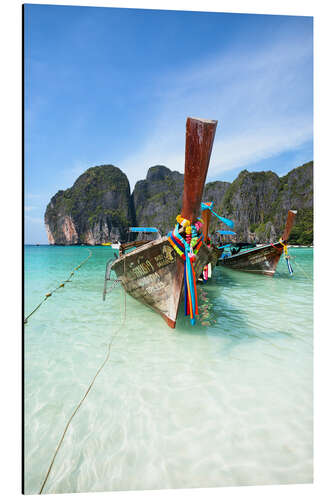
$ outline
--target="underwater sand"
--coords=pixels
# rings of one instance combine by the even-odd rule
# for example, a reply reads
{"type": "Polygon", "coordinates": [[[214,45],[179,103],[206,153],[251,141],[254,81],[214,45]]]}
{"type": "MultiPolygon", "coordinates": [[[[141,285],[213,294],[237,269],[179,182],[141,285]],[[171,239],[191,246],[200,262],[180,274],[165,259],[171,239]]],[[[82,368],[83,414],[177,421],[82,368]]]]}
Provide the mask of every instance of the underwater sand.
{"type": "MultiPolygon", "coordinates": [[[[193,328],[181,309],[176,330],[171,330],[158,315],[127,296],[125,326],[114,339],[109,360],[70,426],[43,492],[57,493],[298,483],[312,482],[313,424],[312,357],[313,248],[290,248],[295,275],[290,278],[283,258],[274,279],[216,267],[209,284],[199,286],[200,319],[193,328]]],[[[45,293],[64,280],[72,269],[92,252],[92,257],[75,275],[74,280],[49,298],[31,318],[25,328],[25,493],[38,493],[66,423],[106,355],[108,343],[121,323],[124,301],[123,289],[118,285],[102,302],[105,264],[113,251],[108,247],[77,247],[25,246],[25,289],[26,315],[37,305],[45,293]]]]}

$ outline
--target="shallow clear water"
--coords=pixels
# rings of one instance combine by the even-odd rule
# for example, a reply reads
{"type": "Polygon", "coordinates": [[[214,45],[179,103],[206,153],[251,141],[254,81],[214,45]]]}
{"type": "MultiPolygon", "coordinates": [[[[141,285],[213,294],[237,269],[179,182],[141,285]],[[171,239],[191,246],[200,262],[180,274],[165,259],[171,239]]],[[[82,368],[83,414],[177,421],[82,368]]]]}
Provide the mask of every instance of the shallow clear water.
{"type": "MultiPolygon", "coordinates": [[[[200,321],[193,327],[180,315],[176,330],[170,330],[159,316],[127,296],[125,326],[114,339],[110,358],[69,428],[44,490],[48,493],[201,487],[312,482],[312,279],[313,249],[290,248],[295,274],[290,279],[284,259],[280,261],[277,274],[272,278],[216,268],[210,283],[199,287],[200,321]]],[[[26,314],[36,306],[46,292],[58,285],[91,251],[93,256],[75,275],[73,281],[52,295],[29,320],[25,333],[25,493],[38,493],[66,423],[106,355],[107,345],[120,324],[124,306],[124,294],[119,285],[102,301],[105,264],[113,251],[108,247],[72,247],[26,246],[25,251],[25,288],[26,314]]]]}

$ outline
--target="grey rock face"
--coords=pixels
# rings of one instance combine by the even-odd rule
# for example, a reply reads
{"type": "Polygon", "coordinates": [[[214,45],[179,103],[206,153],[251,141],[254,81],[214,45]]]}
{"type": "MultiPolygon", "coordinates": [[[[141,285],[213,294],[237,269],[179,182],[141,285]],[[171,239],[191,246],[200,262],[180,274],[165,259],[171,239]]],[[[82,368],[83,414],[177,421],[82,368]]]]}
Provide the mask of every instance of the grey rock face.
{"type": "Polygon", "coordinates": [[[166,233],[174,227],[177,214],[181,212],[183,185],[184,179],[183,175],[176,171],[172,171],[166,167],[158,165],[150,168],[149,169],[145,180],[138,181],[135,186],[132,196],[134,209],[136,214],[136,219],[138,226],[150,226],[157,227],[162,233],[166,233]]]}
{"type": "MultiPolygon", "coordinates": [[[[157,227],[164,234],[173,229],[177,215],[181,212],[184,176],[176,171],[172,171],[161,164],[149,168],[146,179],[138,181],[131,196],[127,177],[120,169],[111,165],[104,165],[89,169],[77,179],[72,187],[53,196],[45,211],[45,224],[50,244],[70,245],[83,243],[93,245],[119,239],[125,242],[128,238],[128,227],[132,225],[157,227]]],[[[215,212],[234,221],[237,241],[273,242],[277,240],[282,233],[289,208],[298,210],[294,234],[294,242],[303,242],[311,243],[313,236],[313,161],[291,170],[285,177],[280,177],[271,171],[257,172],[242,171],[232,183],[219,181],[207,183],[204,189],[203,201],[213,201],[215,212]]],[[[227,228],[213,216],[211,220],[211,232],[227,228]]]]}
{"type": "Polygon", "coordinates": [[[94,245],[119,239],[126,239],[128,226],[133,224],[135,218],[133,210],[128,179],[120,169],[112,165],[105,165],[90,168],[77,179],[72,187],[64,191],[59,191],[51,200],[46,209],[45,216],[45,223],[50,244],[66,245],[85,244],[94,245]]]}
{"type": "Polygon", "coordinates": [[[218,208],[220,212],[235,222],[235,231],[237,235],[237,240],[264,242],[272,242],[277,240],[282,234],[287,215],[289,209],[295,209],[299,211],[306,209],[313,210],[313,161],[294,169],[285,176],[281,178],[271,171],[255,172],[242,171],[226,192],[218,208]]]}

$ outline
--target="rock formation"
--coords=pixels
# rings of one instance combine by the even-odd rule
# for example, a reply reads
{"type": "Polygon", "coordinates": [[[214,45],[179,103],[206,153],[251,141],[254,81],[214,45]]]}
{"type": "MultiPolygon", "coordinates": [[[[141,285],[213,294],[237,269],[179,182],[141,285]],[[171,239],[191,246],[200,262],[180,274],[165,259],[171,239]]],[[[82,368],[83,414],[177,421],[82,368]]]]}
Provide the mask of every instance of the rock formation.
{"type": "MultiPolygon", "coordinates": [[[[127,176],[119,169],[110,164],[91,168],[81,175],[70,189],[58,192],[51,200],[46,209],[45,220],[49,243],[61,245],[86,244],[94,245],[119,239],[125,242],[128,238],[127,228],[131,225],[156,227],[164,234],[173,228],[177,214],[181,212],[183,184],[183,174],[161,165],[154,166],[149,169],[145,180],[138,180],[131,196],[127,176]]],[[[202,201],[213,201],[216,212],[234,221],[238,241],[274,242],[282,233],[288,210],[293,209],[299,210],[290,239],[290,243],[311,244],[313,239],[313,162],[309,162],[281,177],[271,171],[255,172],[242,171],[232,183],[219,181],[206,183],[202,201]]],[[[211,222],[211,231],[226,228],[213,216],[211,222]]]]}
{"type": "Polygon", "coordinates": [[[94,245],[114,240],[126,238],[128,226],[135,222],[135,218],[131,200],[129,183],[125,174],[118,168],[112,165],[103,165],[90,168],[77,179],[72,187],[64,191],[59,191],[51,200],[47,207],[45,214],[45,222],[48,238],[50,244],[67,245],[83,244],[94,245]]]}
{"type": "Polygon", "coordinates": [[[238,241],[272,242],[281,236],[289,208],[298,210],[295,227],[291,235],[290,242],[308,244],[312,243],[313,224],[312,220],[313,214],[313,161],[294,169],[284,176],[279,177],[271,171],[255,172],[242,171],[226,191],[225,195],[216,206],[216,211],[235,221],[235,229],[238,241]],[[309,233],[304,241],[297,241],[296,234],[298,225],[303,223],[306,218],[309,233]]]}
{"type": "Polygon", "coordinates": [[[170,230],[175,225],[175,218],[181,209],[184,178],[183,174],[173,170],[173,172],[164,166],[159,165],[149,168],[146,179],[136,182],[132,196],[138,226],[157,227],[163,235],[170,230]]]}

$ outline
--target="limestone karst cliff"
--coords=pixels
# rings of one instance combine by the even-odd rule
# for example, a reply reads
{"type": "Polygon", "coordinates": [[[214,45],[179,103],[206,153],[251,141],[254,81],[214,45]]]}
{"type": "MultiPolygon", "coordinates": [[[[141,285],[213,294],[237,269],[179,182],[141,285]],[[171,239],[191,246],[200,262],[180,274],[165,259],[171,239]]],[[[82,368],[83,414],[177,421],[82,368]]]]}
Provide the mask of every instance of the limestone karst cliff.
{"type": "Polygon", "coordinates": [[[72,187],[64,191],[58,191],[47,206],[45,214],[45,223],[49,244],[66,245],[85,244],[94,245],[126,237],[128,226],[135,223],[135,215],[133,209],[129,183],[125,174],[118,168],[112,165],[103,165],[90,168],[77,179],[72,187]]]}
{"type": "Polygon", "coordinates": [[[311,244],[313,239],[313,162],[309,162],[290,171],[287,175],[280,177],[271,171],[255,172],[242,171],[228,189],[224,196],[216,206],[217,212],[234,220],[237,240],[263,242],[272,242],[281,236],[289,208],[298,210],[294,228],[291,234],[290,243],[303,244],[311,244]],[[299,229],[304,223],[307,227],[307,236],[299,229]]]}
{"type": "MultiPolygon", "coordinates": [[[[172,229],[182,204],[183,175],[162,165],[157,165],[149,168],[146,179],[137,182],[131,195],[128,179],[120,169],[111,165],[103,165],[90,168],[78,178],[72,187],[53,196],[45,211],[45,222],[49,243],[61,245],[86,244],[94,245],[118,239],[126,241],[128,237],[127,229],[130,225],[155,226],[164,234],[172,229]]],[[[262,242],[273,241],[279,238],[282,233],[288,209],[298,210],[295,226],[289,242],[299,244],[311,244],[313,240],[313,162],[309,162],[290,171],[287,175],[280,177],[271,171],[255,172],[242,171],[232,183],[219,181],[207,183],[204,190],[203,201],[214,201],[215,211],[234,221],[237,240],[262,242]]],[[[212,216],[211,230],[223,229],[223,225],[212,216]]]]}
{"type": "Polygon", "coordinates": [[[175,224],[175,217],[180,212],[182,204],[183,180],[184,176],[178,172],[169,170],[166,166],[157,165],[150,168],[149,169],[145,180],[141,180],[137,182],[134,188],[132,196],[137,222],[139,226],[153,226],[159,228],[163,235],[170,230],[175,224]]]}

